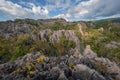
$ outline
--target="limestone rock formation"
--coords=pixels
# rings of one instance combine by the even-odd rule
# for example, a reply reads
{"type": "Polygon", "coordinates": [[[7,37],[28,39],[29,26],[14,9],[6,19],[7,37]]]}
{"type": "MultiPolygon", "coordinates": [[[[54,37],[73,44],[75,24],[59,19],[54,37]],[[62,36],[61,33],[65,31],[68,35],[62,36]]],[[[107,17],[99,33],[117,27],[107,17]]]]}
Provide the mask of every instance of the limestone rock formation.
{"type": "MultiPolygon", "coordinates": [[[[87,46],[87,49],[85,49],[84,54],[79,57],[77,57],[73,55],[75,54],[61,56],[60,58],[58,57],[50,57],[44,56],[40,53],[30,54],[25,55],[24,57],[15,61],[11,63],[7,63],[3,64],[0,65],[0,80],[17,80],[21,79],[30,80],[28,79],[35,80],[79,80],[77,79],[82,80],[119,80],[120,78],[120,68],[113,62],[108,59],[104,58],[98,57],[97,56],[90,48],[90,46],[87,46]]],[[[77,55],[79,56],[79,54],[77,55]]]]}
{"type": "MultiPolygon", "coordinates": [[[[14,54],[10,53],[10,57],[17,57],[11,55],[18,55],[17,59],[11,62],[4,61],[6,62],[5,64],[3,60],[3,62],[0,66],[0,80],[120,80],[120,66],[113,61],[109,60],[109,59],[104,57],[100,57],[92,50],[90,46],[91,44],[88,38],[88,43],[86,44],[85,45],[88,45],[84,48],[83,49],[82,42],[84,46],[84,39],[89,34],[89,30],[84,31],[84,28],[88,27],[86,26],[88,25],[94,27],[95,27],[95,23],[89,22],[88,23],[84,22],[68,22],[63,19],[50,19],[44,20],[40,19],[38,20],[26,19],[22,20],[16,19],[18,20],[12,21],[0,22],[0,32],[1,44],[0,49],[3,49],[1,50],[0,59],[2,56],[4,57],[8,56],[9,57],[7,53],[9,53],[13,51],[11,50],[15,50],[14,54]],[[5,45],[3,46],[1,45],[3,42],[7,44],[7,39],[9,42],[9,38],[11,42],[14,41],[12,44],[5,45]],[[48,54],[52,52],[55,56],[48,56],[44,54],[44,52],[48,54]],[[68,46],[72,47],[71,46],[71,42],[67,43],[69,41],[73,42],[72,46],[76,46],[73,48],[69,48],[68,46]],[[70,27],[66,29],[66,27],[70,25],[72,25],[72,28],[76,28],[75,29],[71,29],[70,27]],[[24,39],[24,36],[28,36],[31,38],[29,39],[24,39]],[[22,36],[20,37],[24,40],[23,41],[19,41],[19,36],[22,36]],[[60,55],[58,56],[55,54],[59,54],[61,50],[61,54],[63,53],[64,55],[60,55]],[[65,27],[65,28],[61,30],[61,27],[65,27]],[[73,26],[73,24],[78,24],[77,26],[75,25],[73,26]],[[43,44],[45,47],[45,49],[43,49],[43,44]],[[57,44],[57,48],[55,44],[55,42],[57,44]],[[15,44],[13,43],[16,42],[19,42],[15,44]],[[62,43],[62,48],[60,43],[62,43]],[[57,51],[57,49],[60,50],[60,51],[57,51]],[[15,47],[12,49],[10,48],[15,47]],[[31,52],[28,51],[31,50],[31,52]],[[55,29],[58,28],[57,30],[55,29]],[[23,49],[26,48],[25,50],[23,49]],[[9,50],[8,52],[6,51],[9,50]]],[[[91,41],[93,40],[97,41],[95,43],[96,45],[103,40],[104,43],[107,38],[109,39],[108,36],[103,36],[102,32],[106,30],[103,26],[103,28],[97,29],[92,29],[93,31],[96,30],[102,34],[101,37],[96,35],[95,38],[93,33],[92,37],[94,38],[90,39],[91,41]]],[[[102,45],[105,49],[109,50],[110,49],[118,49],[120,45],[120,43],[115,41],[113,41],[104,46],[102,45]]],[[[97,45],[97,50],[98,50],[101,45],[97,45]]],[[[115,33],[118,37],[120,35],[116,33],[115,33]]],[[[107,35],[109,34],[108,32],[107,35]]]]}

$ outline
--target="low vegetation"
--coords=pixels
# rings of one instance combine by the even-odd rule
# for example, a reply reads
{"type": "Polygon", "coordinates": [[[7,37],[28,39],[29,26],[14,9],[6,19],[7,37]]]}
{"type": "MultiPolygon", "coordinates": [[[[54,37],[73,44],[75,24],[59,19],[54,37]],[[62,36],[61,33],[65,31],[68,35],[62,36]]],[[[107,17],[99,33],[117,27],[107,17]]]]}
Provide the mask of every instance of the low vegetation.
{"type": "MultiPolygon", "coordinates": [[[[53,45],[52,43],[45,41],[47,42],[45,42],[41,40],[36,40],[34,41],[32,40],[30,35],[21,35],[15,38],[12,38],[8,40],[5,39],[1,37],[0,40],[0,59],[3,60],[11,62],[15,60],[20,57],[24,56],[25,54],[30,53],[40,52],[44,54],[44,55],[51,56],[60,56],[65,54],[69,52],[67,51],[71,49],[71,48],[75,48],[76,47],[76,43],[72,41],[68,40],[67,41],[65,37],[61,37],[59,42],[55,42],[53,45]]],[[[41,60],[41,59],[42,58],[38,59],[38,62],[42,61],[41,60]]]]}
{"type": "Polygon", "coordinates": [[[109,23],[103,23],[99,25],[100,24],[95,25],[98,27],[88,27],[86,30],[86,32],[89,34],[82,40],[84,44],[84,46],[85,46],[89,44],[90,45],[91,45],[93,51],[95,51],[98,55],[99,56],[106,57],[110,59],[111,60],[118,62],[120,61],[120,55],[119,57],[120,51],[120,46],[117,47],[119,48],[113,49],[106,49],[105,46],[113,41],[118,42],[119,44],[120,40],[120,28],[114,26],[109,26],[110,23],[111,25],[113,24],[109,22],[109,23]],[[99,31],[100,28],[103,28],[103,31],[99,31]],[[107,27],[108,26],[110,27],[107,27]]]}

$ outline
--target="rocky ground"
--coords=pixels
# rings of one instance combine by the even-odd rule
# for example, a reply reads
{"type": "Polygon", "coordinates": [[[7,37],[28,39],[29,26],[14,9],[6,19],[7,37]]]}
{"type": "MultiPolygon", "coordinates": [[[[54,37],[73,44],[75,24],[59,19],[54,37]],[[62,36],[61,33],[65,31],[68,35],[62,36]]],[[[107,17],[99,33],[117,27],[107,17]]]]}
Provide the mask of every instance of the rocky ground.
{"type": "Polygon", "coordinates": [[[60,57],[49,57],[45,56],[40,53],[28,54],[21,58],[13,62],[9,63],[5,63],[0,65],[0,80],[120,80],[120,68],[113,62],[106,58],[101,57],[97,57],[96,53],[94,53],[91,49],[89,45],[88,45],[81,54],[77,51],[76,52],[72,54],[68,54],[60,57]]]}

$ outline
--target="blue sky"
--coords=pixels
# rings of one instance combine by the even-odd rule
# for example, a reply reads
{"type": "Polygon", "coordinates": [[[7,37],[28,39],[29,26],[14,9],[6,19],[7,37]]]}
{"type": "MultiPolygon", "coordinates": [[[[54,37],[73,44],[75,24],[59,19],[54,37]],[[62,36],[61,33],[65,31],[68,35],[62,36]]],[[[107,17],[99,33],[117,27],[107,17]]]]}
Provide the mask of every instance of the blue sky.
{"type": "Polygon", "coordinates": [[[85,20],[89,20],[100,19],[107,18],[120,17],[120,4],[119,6],[120,0],[0,0],[0,21],[9,20],[13,20],[17,18],[18,20],[18,18],[22,19],[26,18],[35,19],[40,19],[57,18],[63,18],[69,21],[85,20]]]}

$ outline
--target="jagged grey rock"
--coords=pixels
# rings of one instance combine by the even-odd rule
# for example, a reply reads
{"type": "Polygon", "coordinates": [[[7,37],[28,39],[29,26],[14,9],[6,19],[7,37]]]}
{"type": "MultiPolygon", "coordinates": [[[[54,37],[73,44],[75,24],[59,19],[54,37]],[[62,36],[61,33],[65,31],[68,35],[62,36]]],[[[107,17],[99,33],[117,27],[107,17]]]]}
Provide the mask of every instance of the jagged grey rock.
{"type": "Polygon", "coordinates": [[[56,80],[68,80],[63,71],[61,71],[58,79],[56,80]]]}
{"type": "Polygon", "coordinates": [[[12,80],[24,79],[28,79],[27,76],[31,74],[32,75],[31,71],[34,72],[33,76],[30,77],[30,79],[34,80],[38,79],[39,80],[73,80],[78,80],[76,79],[83,80],[110,80],[108,79],[119,80],[120,78],[120,68],[115,64],[117,63],[112,62],[108,59],[104,58],[102,58],[95,56],[93,60],[93,58],[89,58],[88,55],[86,55],[79,57],[75,57],[74,54],[61,56],[61,58],[55,57],[45,57],[45,61],[43,63],[39,63],[35,60],[38,58],[43,55],[39,53],[35,53],[37,54],[28,54],[24,56],[24,57],[17,60],[11,63],[7,63],[3,64],[0,65],[0,80],[5,80],[3,79],[9,80],[14,79],[12,80]],[[103,65],[100,67],[106,67],[105,70],[106,68],[105,72],[106,74],[101,73],[95,63],[100,63],[103,65]],[[30,66],[31,65],[34,65],[33,69],[29,68],[30,66]],[[27,64],[31,64],[30,65],[25,65],[27,64]]]}
{"type": "Polygon", "coordinates": [[[97,56],[97,54],[92,51],[90,47],[90,45],[87,45],[83,53],[83,56],[87,57],[93,59],[91,58],[96,58],[97,56]]]}
{"type": "Polygon", "coordinates": [[[115,49],[119,48],[120,44],[120,42],[117,42],[113,41],[105,45],[105,48],[109,50],[110,49],[115,49]]]}
{"type": "Polygon", "coordinates": [[[77,64],[73,70],[72,71],[72,75],[75,80],[79,79],[82,80],[105,80],[105,78],[97,72],[96,71],[89,68],[85,65],[81,64],[77,64]]]}

